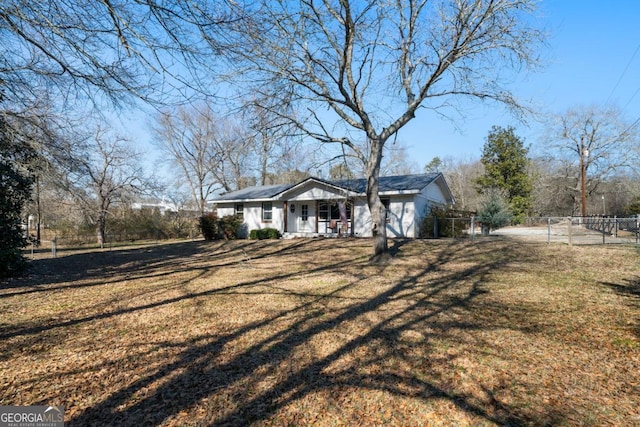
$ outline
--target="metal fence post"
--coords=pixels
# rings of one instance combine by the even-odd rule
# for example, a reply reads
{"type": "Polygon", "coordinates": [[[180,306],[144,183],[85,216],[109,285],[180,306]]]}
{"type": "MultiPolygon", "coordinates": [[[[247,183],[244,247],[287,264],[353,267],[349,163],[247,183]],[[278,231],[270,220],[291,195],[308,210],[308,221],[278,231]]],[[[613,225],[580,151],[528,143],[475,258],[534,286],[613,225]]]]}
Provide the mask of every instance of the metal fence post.
{"type": "Polygon", "coordinates": [[[547,243],[550,244],[551,230],[551,219],[549,216],[547,219],[548,230],[548,234],[547,243]]]}
{"type": "Polygon", "coordinates": [[[605,218],[603,215],[602,220],[602,240],[603,246],[605,243],[605,237],[606,227],[605,222],[605,218]]]}
{"type": "Polygon", "coordinates": [[[471,231],[471,240],[474,241],[475,239],[475,216],[471,216],[471,227],[470,225],[471,231]]]}
{"type": "Polygon", "coordinates": [[[56,258],[57,252],[57,236],[53,236],[55,237],[52,240],[52,257],[55,258],[56,258]]]}
{"type": "Polygon", "coordinates": [[[568,240],[569,246],[572,246],[572,217],[568,217],[568,240]]]}

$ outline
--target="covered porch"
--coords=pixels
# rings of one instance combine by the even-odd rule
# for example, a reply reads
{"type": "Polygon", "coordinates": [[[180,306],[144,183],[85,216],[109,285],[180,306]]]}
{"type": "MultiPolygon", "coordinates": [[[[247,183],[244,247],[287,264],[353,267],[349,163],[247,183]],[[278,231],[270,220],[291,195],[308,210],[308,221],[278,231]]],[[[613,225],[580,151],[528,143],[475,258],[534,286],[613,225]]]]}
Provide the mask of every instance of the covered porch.
{"type": "Polygon", "coordinates": [[[354,204],[352,200],[344,199],[329,199],[325,200],[287,200],[283,202],[284,224],[284,237],[344,237],[353,236],[354,232],[354,221],[353,208],[354,204]]]}

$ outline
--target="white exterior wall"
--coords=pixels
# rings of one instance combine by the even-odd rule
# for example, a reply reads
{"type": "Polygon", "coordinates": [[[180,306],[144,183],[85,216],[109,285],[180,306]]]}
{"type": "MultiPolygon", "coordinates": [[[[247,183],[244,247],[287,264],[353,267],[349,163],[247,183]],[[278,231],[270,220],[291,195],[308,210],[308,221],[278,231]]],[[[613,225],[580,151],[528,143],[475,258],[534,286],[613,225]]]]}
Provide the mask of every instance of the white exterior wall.
{"type": "Polygon", "coordinates": [[[412,238],[416,236],[415,230],[416,230],[414,195],[405,195],[403,196],[390,197],[389,214],[389,223],[387,223],[387,233],[388,237],[405,237],[412,238]]]}
{"type": "Polygon", "coordinates": [[[293,204],[295,207],[295,212],[293,213],[289,210],[287,217],[288,224],[286,229],[290,232],[309,233],[315,233],[316,215],[316,200],[290,200],[288,204],[289,209],[293,204]],[[302,210],[302,205],[306,205],[308,216],[306,221],[303,221],[301,216],[302,210]]]}
{"type": "Polygon", "coordinates": [[[448,202],[441,188],[437,181],[431,185],[430,185],[423,189],[422,193],[427,199],[436,203],[440,205],[447,205],[448,202]]]}
{"type": "Polygon", "coordinates": [[[437,183],[428,186],[415,196],[415,236],[418,236],[419,231],[419,227],[425,215],[427,215],[432,207],[437,206],[446,206],[448,203],[444,193],[441,188],[437,183]]]}
{"type": "Polygon", "coordinates": [[[356,198],[354,201],[353,211],[352,213],[354,221],[353,232],[356,237],[371,237],[371,218],[369,210],[365,198],[356,198]]]}
{"type": "Polygon", "coordinates": [[[415,205],[416,221],[418,224],[432,206],[446,206],[448,202],[440,186],[434,184],[426,187],[422,192],[417,195],[415,199],[415,205]]]}
{"type": "MultiPolygon", "coordinates": [[[[387,224],[387,233],[388,237],[405,237],[412,238],[416,236],[416,219],[414,199],[414,195],[404,195],[400,196],[389,196],[389,221],[387,224]]],[[[354,234],[358,237],[371,237],[372,222],[370,212],[365,198],[358,198],[355,202],[354,215],[355,213],[354,230],[354,234]]],[[[382,198],[388,198],[383,195],[382,198]]]]}
{"type": "Polygon", "coordinates": [[[224,216],[234,215],[235,213],[235,207],[234,209],[235,204],[229,205],[225,205],[219,204],[216,208],[216,214],[218,218],[220,218],[224,216]]]}
{"type": "MultiPolygon", "coordinates": [[[[275,228],[282,232],[283,230],[283,203],[280,201],[272,201],[272,222],[262,222],[262,202],[246,202],[242,203],[244,208],[243,210],[244,222],[247,228],[247,234],[254,229],[275,228]]],[[[238,203],[219,203],[216,208],[216,214],[220,217],[235,214],[235,205],[238,203]]]]}

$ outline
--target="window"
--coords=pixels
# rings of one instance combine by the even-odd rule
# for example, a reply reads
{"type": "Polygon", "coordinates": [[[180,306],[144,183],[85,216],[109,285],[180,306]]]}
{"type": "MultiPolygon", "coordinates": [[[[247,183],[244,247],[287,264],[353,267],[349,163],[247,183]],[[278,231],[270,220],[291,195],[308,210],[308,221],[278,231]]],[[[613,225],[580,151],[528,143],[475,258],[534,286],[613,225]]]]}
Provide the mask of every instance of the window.
{"type": "Polygon", "coordinates": [[[388,198],[380,198],[381,202],[383,205],[385,209],[385,220],[388,224],[390,221],[390,199],[388,198]]]}
{"type": "MultiPolygon", "coordinates": [[[[320,202],[318,208],[319,210],[318,215],[320,221],[341,220],[340,209],[339,203],[335,202],[330,203],[328,202],[320,202]]],[[[345,206],[345,211],[347,219],[350,220],[352,215],[352,204],[346,201],[345,206]]]]}
{"type": "Polygon", "coordinates": [[[308,205],[304,204],[302,205],[301,206],[301,220],[304,221],[308,221],[308,205]]]}
{"type": "Polygon", "coordinates": [[[328,221],[329,219],[329,204],[326,202],[320,202],[319,205],[319,211],[318,215],[320,220],[324,221],[328,221]]]}
{"type": "Polygon", "coordinates": [[[272,202],[263,202],[262,205],[262,221],[265,222],[271,222],[272,220],[272,202]]]}
{"type": "Polygon", "coordinates": [[[238,218],[243,218],[244,214],[244,208],[243,204],[240,203],[235,205],[235,216],[240,217],[238,218]]]}

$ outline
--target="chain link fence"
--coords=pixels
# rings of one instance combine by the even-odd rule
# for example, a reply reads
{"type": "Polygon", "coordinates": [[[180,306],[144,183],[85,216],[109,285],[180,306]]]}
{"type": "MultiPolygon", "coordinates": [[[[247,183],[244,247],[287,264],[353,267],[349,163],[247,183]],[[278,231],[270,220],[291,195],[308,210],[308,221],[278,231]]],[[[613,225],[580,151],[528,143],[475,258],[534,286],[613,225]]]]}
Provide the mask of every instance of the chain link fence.
{"type": "Polygon", "coordinates": [[[494,230],[489,229],[473,217],[465,218],[434,218],[428,225],[434,229],[430,237],[435,236],[442,238],[475,239],[483,235],[504,236],[509,236],[530,241],[538,241],[550,243],[564,243],[570,245],[603,244],[640,244],[640,216],[624,217],[593,217],[528,217],[522,225],[506,227],[494,230]]]}
{"type": "MultiPolygon", "coordinates": [[[[474,217],[441,217],[431,216],[423,225],[420,237],[431,238],[480,239],[485,236],[508,236],[529,241],[574,245],[603,244],[640,244],[640,216],[624,217],[531,217],[526,219],[522,225],[505,227],[491,231],[474,217]]],[[[199,231],[195,226],[186,230],[188,234],[172,236],[157,230],[146,230],[120,232],[107,234],[106,242],[101,245],[97,243],[96,233],[78,232],[57,234],[52,230],[45,231],[39,245],[32,241],[26,249],[33,257],[56,256],[58,250],[80,250],[94,248],[109,249],[140,244],[156,243],[161,240],[176,239],[192,240],[201,236],[199,231]]]]}
{"type": "Polygon", "coordinates": [[[167,240],[193,240],[201,237],[200,231],[194,226],[183,230],[179,233],[169,233],[163,230],[157,229],[129,230],[114,232],[108,232],[105,236],[105,241],[100,245],[96,232],[59,230],[43,229],[40,241],[37,241],[33,235],[29,236],[25,251],[30,254],[31,258],[56,257],[59,250],[70,251],[80,251],[90,249],[97,249],[108,250],[130,246],[152,244],[167,240]]]}

